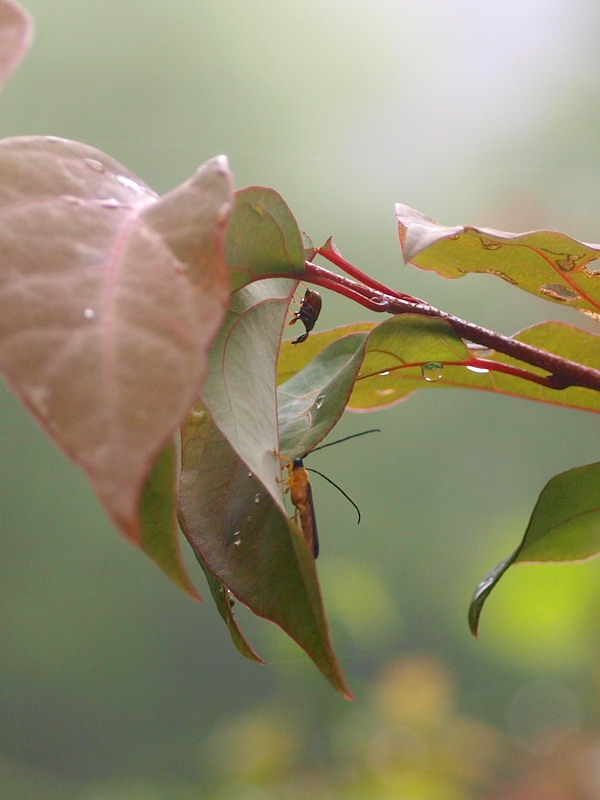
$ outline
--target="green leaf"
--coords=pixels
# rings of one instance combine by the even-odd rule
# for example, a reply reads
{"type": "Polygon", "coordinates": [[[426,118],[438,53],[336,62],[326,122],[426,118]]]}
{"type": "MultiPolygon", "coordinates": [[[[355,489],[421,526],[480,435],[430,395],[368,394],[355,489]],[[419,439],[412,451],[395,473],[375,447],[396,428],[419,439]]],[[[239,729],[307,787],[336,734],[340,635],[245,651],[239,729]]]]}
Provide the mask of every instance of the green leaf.
{"type": "MultiPolygon", "coordinates": [[[[559,390],[550,388],[513,375],[493,370],[494,363],[512,365],[533,374],[545,375],[544,371],[518,361],[501,353],[458,348],[455,342],[446,354],[431,335],[432,330],[425,318],[405,315],[413,320],[409,336],[403,336],[404,315],[396,318],[398,327],[389,329],[397,333],[388,344],[386,354],[378,356],[376,369],[366,357],[354,391],[349,402],[349,408],[356,410],[368,410],[391,405],[402,400],[415,390],[452,388],[476,389],[589,411],[600,412],[600,395],[592,390],[576,387],[559,390]],[[426,362],[437,362],[444,365],[437,380],[425,381],[420,367],[426,362]],[[468,368],[469,359],[477,357],[478,367],[468,368]],[[465,362],[460,367],[456,361],[465,362]]],[[[574,327],[555,322],[546,322],[524,330],[512,337],[517,340],[596,369],[600,368],[600,337],[574,327]]],[[[377,328],[373,328],[367,347],[367,357],[372,347],[371,342],[377,328]]]]}
{"type": "Polygon", "coordinates": [[[275,378],[279,343],[294,282],[280,279],[256,282],[234,293],[228,314],[210,353],[210,371],[202,393],[203,408],[197,408],[183,430],[180,518],[186,536],[211,573],[255,613],[280,625],[307,653],[336,688],[344,694],[350,694],[331,646],[313,559],[300,532],[289,517],[284,504],[278,443],[278,425],[275,378]]]}
{"type": "Polygon", "coordinates": [[[231,593],[221,581],[213,575],[199,553],[195,551],[195,556],[203,570],[212,596],[218,611],[228,628],[233,643],[240,653],[250,660],[263,664],[263,660],[254,650],[242,632],[238,624],[233,610],[235,602],[231,593]]]}
{"type": "Polygon", "coordinates": [[[404,314],[390,318],[373,329],[368,335],[365,356],[348,407],[355,410],[372,410],[394,404],[415,390],[446,384],[444,362],[462,361],[468,359],[468,351],[462,339],[456,335],[450,324],[440,319],[409,314],[404,314]],[[438,365],[436,369],[427,373],[427,365],[438,365]],[[431,380],[425,380],[423,367],[431,380]]]}
{"type": "Polygon", "coordinates": [[[199,408],[183,430],[180,514],[185,535],[210,572],[240,601],[258,615],[276,623],[303,648],[334,687],[347,697],[351,696],[331,645],[316,573],[315,562],[301,534],[285,512],[281,495],[278,502],[238,455],[212,421],[207,411],[199,408]]]}
{"type": "Polygon", "coordinates": [[[190,579],[182,561],[179,544],[179,532],[176,519],[177,494],[176,489],[176,452],[174,444],[170,443],[160,454],[145,482],[142,492],[140,506],[140,524],[141,530],[140,547],[149,556],[177,586],[197,600],[201,599],[190,579]]]}
{"type": "Polygon", "coordinates": [[[324,349],[302,369],[278,388],[278,398],[281,454],[291,458],[302,456],[315,447],[331,430],[344,412],[364,356],[363,346],[365,337],[363,333],[356,333],[337,339],[324,349]]]}
{"type": "Polygon", "coordinates": [[[562,562],[584,560],[600,554],[600,462],[572,469],[557,475],[548,482],[540,494],[522,542],[514,553],[490,571],[477,587],[469,609],[469,621],[472,632],[476,635],[481,610],[487,597],[511,564],[519,562],[562,562]]]}
{"type": "Polygon", "coordinates": [[[233,209],[227,229],[225,245],[226,260],[230,267],[231,285],[232,292],[259,278],[266,278],[273,274],[295,276],[303,271],[305,256],[303,236],[288,206],[278,193],[271,189],[260,187],[248,187],[237,192],[233,209]]]}
{"type": "Polygon", "coordinates": [[[600,310],[600,245],[581,242],[562,233],[550,231],[532,231],[521,234],[463,225],[455,226],[441,225],[406,205],[396,204],[396,213],[403,256],[406,262],[423,269],[433,271],[447,278],[458,278],[470,273],[492,274],[543,299],[575,308],[597,318],[600,310]]]}
{"type": "Polygon", "coordinates": [[[277,379],[279,384],[284,383],[305,367],[330,344],[346,336],[350,336],[355,333],[369,332],[375,328],[378,323],[368,322],[358,322],[325,331],[312,332],[307,340],[299,345],[293,345],[291,338],[282,341],[277,368],[277,379]]]}

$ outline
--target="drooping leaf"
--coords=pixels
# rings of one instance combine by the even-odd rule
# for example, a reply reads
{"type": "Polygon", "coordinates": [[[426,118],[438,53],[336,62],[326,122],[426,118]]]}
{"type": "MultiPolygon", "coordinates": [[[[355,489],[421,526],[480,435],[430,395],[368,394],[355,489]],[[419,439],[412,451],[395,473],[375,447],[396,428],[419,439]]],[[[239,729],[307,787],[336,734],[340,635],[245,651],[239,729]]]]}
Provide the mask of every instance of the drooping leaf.
{"type": "Polygon", "coordinates": [[[0,88],[4,85],[23,59],[31,44],[33,29],[33,23],[27,11],[21,6],[11,0],[0,0],[0,88]]]}
{"type": "MultiPolygon", "coordinates": [[[[314,560],[300,533],[286,513],[281,500],[277,502],[268,489],[239,457],[204,409],[198,409],[183,429],[180,515],[184,532],[194,550],[217,580],[257,615],[275,622],[304,649],[332,685],[345,696],[351,696],[332,648],[318,584],[314,560]]],[[[235,641],[237,636],[227,621],[235,641]]]]}
{"type": "Polygon", "coordinates": [[[223,161],[213,161],[182,188],[177,200],[183,221],[194,213],[184,208],[199,198],[203,184],[214,203],[202,207],[213,223],[188,239],[174,226],[166,239],[159,232],[162,220],[174,219],[172,193],[158,203],[152,192],[117,162],[89,146],[50,137],[29,137],[0,141],[0,366],[13,389],[64,451],[85,470],[101,500],[123,533],[138,545],[140,541],[138,510],[141,489],[150,467],[189,411],[207,369],[207,352],[222,317],[226,276],[224,261],[217,255],[201,275],[196,263],[183,261],[193,249],[210,248],[223,237],[223,198],[231,195],[231,182],[223,161]],[[156,202],[157,209],[150,215],[148,207],[156,202]],[[198,279],[197,289],[189,278],[198,279]]]}
{"type": "Polygon", "coordinates": [[[201,599],[191,581],[181,558],[179,543],[179,529],[177,524],[176,455],[174,443],[170,442],[160,454],[144,484],[140,504],[140,547],[150,558],[154,560],[172,581],[196,600],[201,599]]]}
{"type": "Polygon", "coordinates": [[[581,242],[562,233],[551,231],[532,231],[521,234],[463,225],[453,226],[441,225],[406,205],[396,204],[396,211],[404,260],[420,268],[433,271],[447,278],[458,278],[470,273],[492,274],[543,299],[575,308],[598,318],[600,308],[600,245],[581,242]]]}
{"type": "Polygon", "coordinates": [[[303,236],[288,206],[278,193],[272,189],[261,187],[248,187],[237,192],[226,235],[226,257],[230,270],[232,292],[259,278],[266,278],[272,275],[287,275],[291,278],[303,271],[305,255],[303,236]]]}
{"type": "Polygon", "coordinates": [[[485,601],[502,576],[512,564],[520,562],[562,562],[582,560],[597,556],[600,552],[600,462],[572,469],[557,475],[548,482],[542,491],[535,506],[522,542],[514,553],[491,570],[476,588],[469,610],[469,622],[473,635],[477,634],[479,618],[485,601]]]}
{"type": "Polygon", "coordinates": [[[210,352],[210,371],[201,396],[204,408],[193,415],[183,429],[181,496],[181,524],[191,544],[212,574],[255,613],[276,622],[304,649],[327,678],[345,695],[348,691],[331,645],[313,560],[296,525],[290,520],[283,500],[281,466],[278,449],[278,425],[275,375],[280,338],[294,281],[278,279],[256,282],[235,293],[225,320],[210,352]]]}
{"type": "Polygon", "coordinates": [[[264,661],[255,651],[241,630],[234,613],[235,602],[231,593],[224,584],[213,575],[199,553],[194,551],[197,560],[202,568],[218,612],[224,621],[230,634],[232,641],[239,652],[245,657],[258,663],[264,664],[264,661]]]}
{"type": "Polygon", "coordinates": [[[369,322],[358,322],[323,331],[312,332],[307,340],[300,345],[292,345],[291,338],[282,341],[277,368],[277,379],[279,384],[283,383],[303,369],[320,353],[330,344],[345,336],[349,336],[355,333],[370,332],[379,323],[369,322]]]}
{"type": "Polygon", "coordinates": [[[278,387],[278,396],[281,454],[291,458],[302,456],[311,450],[325,437],[338,421],[345,409],[364,356],[364,334],[356,333],[337,339],[324,349],[299,372],[278,387]]]}
{"type": "Polygon", "coordinates": [[[260,281],[245,287],[232,295],[230,306],[210,353],[210,371],[202,391],[202,400],[212,416],[214,422],[239,456],[276,499],[281,498],[277,411],[275,377],[278,348],[290,296],[295,286],[295,282],[279,279],[260,281]]]}

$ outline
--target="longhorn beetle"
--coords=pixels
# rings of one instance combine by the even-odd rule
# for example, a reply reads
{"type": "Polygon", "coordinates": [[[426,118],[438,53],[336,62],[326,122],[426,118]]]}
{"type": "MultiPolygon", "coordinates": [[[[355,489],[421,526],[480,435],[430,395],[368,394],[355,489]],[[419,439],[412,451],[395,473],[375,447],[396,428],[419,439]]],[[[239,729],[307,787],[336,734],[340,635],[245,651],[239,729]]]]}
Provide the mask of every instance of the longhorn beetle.
{"type": "Polygon", "coordinates": [[[291,500],[295,508],[294,520],[300,527],[307,546],[316,560],[319,553],[319,544],[317,526],[312,491],[308,471],[315,472],[339,490],[344,497],[350,502],[357,512],[359,525],[361,518],[360,510],[357,505],[340,487],[324,474],[315,469],[305,467],[303,461],[308,455],[325,448],[372,432],[379,432],[379,429],[372,429],[351,435],[338,440],[321,445],[309,451],[302,456],[289,461],[287,482],[291,500]]]}

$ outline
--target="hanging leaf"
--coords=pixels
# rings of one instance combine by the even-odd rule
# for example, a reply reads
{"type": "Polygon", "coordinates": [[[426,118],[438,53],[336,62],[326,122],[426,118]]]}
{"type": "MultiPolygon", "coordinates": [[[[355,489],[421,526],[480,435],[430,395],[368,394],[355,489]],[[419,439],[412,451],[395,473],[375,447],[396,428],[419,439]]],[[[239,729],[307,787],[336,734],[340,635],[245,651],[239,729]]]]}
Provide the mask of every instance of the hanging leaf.
{"type": "MultiPolygon", "coordinates": [[[[274,622],[302,647],[333,686],[345,696],[351,696],[332,648],[318,583],[314,559],[301,534],[285,512],[281,498],[277,501],[258,478],[239,457],[204,409],[200,407],[183,429],[180,514],[183,529],[192,547],[215,578],[256,614],[274,622]]],[[[233,630],[225,619],[238,647],[237,629],[233,630]]]]}
{"type": "Polygon", "coordinates": [[[158,455],[187,415],[207,370],[209,347],[225,311],[227,276],[219,245],[226,218],[223,210],[231,196],[231,178],[222,158],[208,163],[191,181],[159,200],[142,182],[111,158],[89,146],[50,137],[29,137],[0,141],[0,251],[0,365],[11,387],[65,452],[85,470],[100,498],[121,531],[139,546],[138,506],[143,483],[158,455]],[[199,264],[192,254],[206,248],[215,255],[211,263],[199,264]],[[162,237],[163,223],[176,219],[178,207],[181,227],[169,226],[169,237],[162,237]],[[208,218],[208,224],[192,231],[189,219],[208,218]]]}
{"type": "Polygon", "coordinates": [[[196,600],[201,599],[190,579],[182,561],[179,543],[179,529],[177,524],[176,455],[174,443],[172,441],[160,454],[144,484],[140,505],[140,524],[141,530],[140,547],[164,572],[176,585],[196,600]]]}
{"type": "MultiPolygon", "coordinates": [[[[202,393],[202,404],[182,429],[181,524],[191,545],[211,574],[253,612],[276,623],[305,650],[326,677],[343,695],[350,695],[330,642],[313,557],[284,506],[278,442],[278,424],[275,376],[279,343],[294,282],[280,279],[255,283],[237,291],[210,354],[210,372],[202,393]]],[[[238,647],[237,631],[231,632],[238,647]]]]}
{"type": "Polygon", "coordinates": [[[516,551],[491,570],[476,588],[469,610],[469,623],[472,633],[477,636],[480,614],[487,598],[502,576],[512,564],[520,562],[563,562],[583,560],[597,556],[600,552],[600,462],[572,469],[555,476],[546,484],[539,497],[523,539],[516,551]]]}

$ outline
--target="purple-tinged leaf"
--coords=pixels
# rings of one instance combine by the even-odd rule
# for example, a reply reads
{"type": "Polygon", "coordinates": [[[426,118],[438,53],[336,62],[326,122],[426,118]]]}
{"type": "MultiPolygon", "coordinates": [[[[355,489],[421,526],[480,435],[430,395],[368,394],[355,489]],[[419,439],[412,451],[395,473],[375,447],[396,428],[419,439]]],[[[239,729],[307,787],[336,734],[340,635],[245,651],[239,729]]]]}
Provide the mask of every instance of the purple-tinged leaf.
{"type": "Polygon", "coordinates": [[[0,0],[0,89],[5,84],[22,60],[30,47],[33,33],[33,23],[29,14],[24,8],[11,0],[0,0]]]}
{"type": "Polygon", "coordinates": [[[111,158],[87,146],[46,136],[0,141],[0,366],[12,388],[66,453],[85,470],[104,505],[124,534],[140,545],[138,506],[143,482],[158,455],[186,416],[207,372],[209,347],[224,314],[227,274],[221,253],[227,203],[231,201],[231,179],[222,158],[209,163],[189,182],[160,200],[141,182],[111,158]],[[195,230],[189,220],[207,221],[195,230]],[[201,264],[204,251],[213,256],[201,264]]]}

